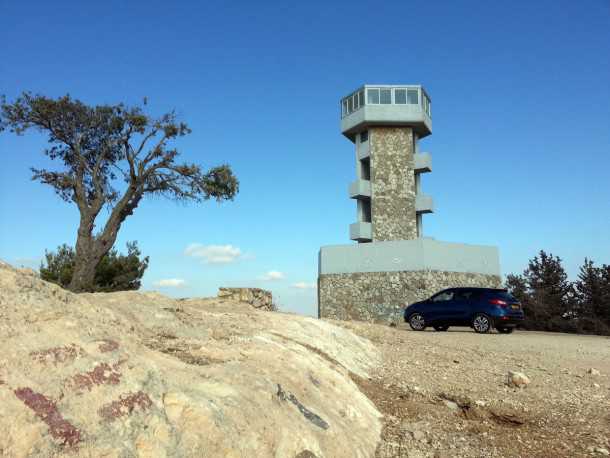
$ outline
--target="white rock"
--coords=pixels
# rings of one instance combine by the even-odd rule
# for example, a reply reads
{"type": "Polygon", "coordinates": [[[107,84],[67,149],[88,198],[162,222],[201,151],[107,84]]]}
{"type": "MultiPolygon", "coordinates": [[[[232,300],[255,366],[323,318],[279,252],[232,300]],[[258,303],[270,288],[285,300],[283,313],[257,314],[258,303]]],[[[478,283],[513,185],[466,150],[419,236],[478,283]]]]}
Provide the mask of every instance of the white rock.
{"type": "Polygon", "coordinates": [[[531,383],[530,380],[524,373],[520,372],[509,371],[507,377],[507,384],[511,386],[522,388],[531,383]]]}
{"type": "Polygon", "coordinates": [[[605,448],[598,447],[594,449],[595,452],[601,455],[608,456],[610,456],[610,451],[609,451],[605,448]]]}
{"type": "Polygon", "coordinates": [[[452,401],[448,400],[443,400],[443,402],[449,409],[454,410],[459,410],[459,405],[456,403],[452,401]]]}
{"type": "Polygon", "coordinates": [[[587,372],[589,374],[593,376],[599,376],[600,374],[599,370],[598,370],[594,368],[590,368],[587,372]]]}

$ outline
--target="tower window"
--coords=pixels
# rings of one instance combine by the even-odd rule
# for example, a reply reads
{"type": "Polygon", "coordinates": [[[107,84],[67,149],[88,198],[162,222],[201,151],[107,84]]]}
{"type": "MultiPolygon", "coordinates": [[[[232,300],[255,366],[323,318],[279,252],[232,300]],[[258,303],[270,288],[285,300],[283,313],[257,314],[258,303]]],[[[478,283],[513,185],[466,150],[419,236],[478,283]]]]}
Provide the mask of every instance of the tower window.
{"type": "Polygon", "coordinates": [[[371,217],[371,204],[369,200],[362,200],[362,221],[368,223],[370,223],[372,218],[371,217]]]}
{"type": "Polygon", "coordinates": [[[411,104],[418,104],[418,90],[416,89],[409,89],[408,92],[408,103],[411,104]]]}
{"type": "Polygon", "coordinates": [[[370,180],[370,158],[360,159],[360,178],[364,180],[370,180]]]}
{"type": "Polygon", "coordinates": [[[391,91],[392,93],[391,89],[381,89],[380,92],[380,103],[383,104],[391,104],[392,102],[391,91]]]}
{"type": "Polygon", "coordinates": [[[367,141],[368,141],[368,131],[364,131],[360,133],[360,142],[363,143],[367,141]]]}
{"type": "Polygon", "coordinates": [[[394,96],[395,100],[395,104],[406,104],[407,102],[407,90],[405,89],[395,89],[394,96]]]}
{"type": "Polygon", "coordinates": [[[367,89],[367,100],[368,104],[379,104],[380,95],[379,94],[379,89],[367,89]]]}

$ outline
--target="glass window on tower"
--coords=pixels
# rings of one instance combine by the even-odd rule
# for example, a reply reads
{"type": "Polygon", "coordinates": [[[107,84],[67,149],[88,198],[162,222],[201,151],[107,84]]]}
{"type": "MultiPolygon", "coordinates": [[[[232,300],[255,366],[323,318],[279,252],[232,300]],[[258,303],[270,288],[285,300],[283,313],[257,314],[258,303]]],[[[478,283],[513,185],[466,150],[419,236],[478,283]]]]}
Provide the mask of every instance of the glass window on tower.
{"type": "Polygon", "coordinates": [[[392,93],[391,89],[387,88],[388,89],[381,89],[380,92],[380,103],[383,104],[391,104],[392,102],[391,91],[392,93]]]}
{"type": "Polygon", "coordinates": [[[417,104],[419,103],[418,98],[418,90],[416,89],[409,89],[407,99],[408,97],[408,103],[411,104],[417,104]]]}
{"type": "Polygon", "coordinates": [[[367,89],[367,103],[370,104],[379,104],[379,97],[380,99],[379,93],[379,89],[373,88],[371,89],[367,89]]]}
{"type": "Polygon", "coordinates": [[[405,89],[395,89],[394,96],[395,104],[406,104],[407,102],[407,90],[405,89]]]}
{"type": "Polygon", "coordinates": [[[367,141],[368,141],[368,131],[364,131],[360,133],[360,142],[363,143],[367,141]]]}

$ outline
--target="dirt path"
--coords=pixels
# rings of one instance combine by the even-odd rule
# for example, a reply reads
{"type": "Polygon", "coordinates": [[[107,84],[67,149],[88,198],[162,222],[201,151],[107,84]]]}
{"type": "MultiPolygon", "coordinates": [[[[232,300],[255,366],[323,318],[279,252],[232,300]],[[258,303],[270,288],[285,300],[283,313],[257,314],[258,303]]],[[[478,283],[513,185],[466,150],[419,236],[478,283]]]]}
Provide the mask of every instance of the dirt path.
{"type": "Polygon", "coordinates": [[[377,451],[377,457],[554,457],[604,456],[610,448],[610,338],[603,337],[517,331],[511,335],[479,335],[466,328],[453,328],[446,332],[413,332],[403,325],[397,328],[363,323],[335,322],[373,341],[383,352],[383,364],[370,379],[353,378],[385,416],[383,441],[377,451]],[[521,371],[530,378],[531,383],[524,388],[509,387],[506,383],[508,371],[521,371]]]}

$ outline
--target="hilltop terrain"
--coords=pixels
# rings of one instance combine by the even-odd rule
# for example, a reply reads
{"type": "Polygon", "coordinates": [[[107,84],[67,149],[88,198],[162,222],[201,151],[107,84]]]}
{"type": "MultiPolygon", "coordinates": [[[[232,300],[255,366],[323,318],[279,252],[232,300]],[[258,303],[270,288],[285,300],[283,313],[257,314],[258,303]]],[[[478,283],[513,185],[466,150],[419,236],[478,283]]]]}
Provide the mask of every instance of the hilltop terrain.
{"type": "Polygon", "coordinates": [[[478,335],[467,329],[453,329],[445,333],[408,331],[402,324],[395,327],[356,322],[333,322],[287,314],[257,310],[248,304],[220,298],[175,300],[156,293],[125,292],[121,293],[73,294],[38,278],[32,271],[20,270],[0,262],[0,455],[12,457],[40,456],[103,457],[141,456],[322,458],[327,457],[550,457],[605,456],[610,448],[610,338],[601,337],[519,332],[509,335],[478,335]],[[508,371],[523,372],[522,387],[506,384],[508,371]]]}
{"type": "Polygon", "coordinates": [[[518,331],[510,335],[492,334],[480,335],[467,328],[450,328],[449,332],[413,332],[403,323],[397,328],[354,322],[336,322],[373,342],[382,354],[382,364],[373,371],[370,379],[355,378],[363,391],[384,415],[385,423],[382,440],[377,452],[377,457],[555,457],[608,456],[610,449],[610,337],[518,331]],[[523,373],[531,382],[521,387],[507,384],[509,371],[523,373]]]}

